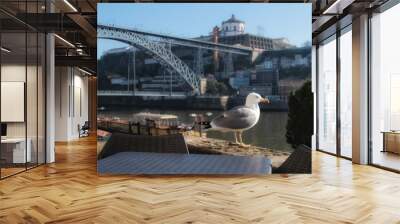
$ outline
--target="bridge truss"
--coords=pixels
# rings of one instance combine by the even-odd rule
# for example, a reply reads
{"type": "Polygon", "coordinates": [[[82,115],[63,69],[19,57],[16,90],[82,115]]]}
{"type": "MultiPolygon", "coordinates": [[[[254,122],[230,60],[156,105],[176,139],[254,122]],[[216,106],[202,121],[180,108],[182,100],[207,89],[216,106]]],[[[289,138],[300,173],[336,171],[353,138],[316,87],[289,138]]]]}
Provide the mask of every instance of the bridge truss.
{"type": "MultiPolygon", "coordinates": [[[[161,64],[167,67],[168,72],[175,72],[180,75],[193,90],[195,94],[200,94],[200,79],[198,75],[190,69],[190,67],[174,54],[171,50],[171,45],[180,45],[198,48],[198,52],[197,61],[201,55],[202,49],[213,50],[217,50],[222,52],[246,55],[250,54],[250,50],[238,47],[228,45],[218,44],[197,40],[176,37],[146,32],[135,30],[103,25],[97,25],[97,38],[104,39],[109,39],[127,43],[128,44],[144,50],[154,56],[155,59],[161,64]]],[[[201,72],[202,65],[199,61],[196,67],[197,72],[201,72]]]]}
{"type": "Polygon", "coordinates": [[[172,70],[178,73],[191,87],[194,91],[195,95],[200,93],[200,80],[198,76],[181,60],[177,56],[173,54],[169,47],[165,44],[160,42],[153,41],[148,37],[144,35],[129,31],[125,30],[117,29],[109,27],[98,26],[97,31],[98,38],[109,39],[117,40],[129,43],[130,45],[137,46],[150,52],[160,60],[172,70]]]}

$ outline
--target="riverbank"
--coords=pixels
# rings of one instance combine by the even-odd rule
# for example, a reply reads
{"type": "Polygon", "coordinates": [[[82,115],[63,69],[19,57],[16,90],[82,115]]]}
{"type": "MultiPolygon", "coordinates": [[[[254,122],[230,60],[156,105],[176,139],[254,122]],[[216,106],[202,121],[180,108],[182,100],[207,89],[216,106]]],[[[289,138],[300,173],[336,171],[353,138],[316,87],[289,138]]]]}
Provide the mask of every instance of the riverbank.
{"type": "Polygon", "coordinates": [[[244,147],[234,144],[229,141],[211,138],[208,138],[191,135],[184,135],[187,146],[188,146],[189,152],[193,153],[216,154],[220,154],[242,156],[264,156],[271,160],[273,168],[279,167],[289,156],[291,152],[276,150],[254,146],[250,145],[250,147],[244,147]]]}
{"type": "MultiPolygon", "coordinates": [[[[172,134],[176,132],[175,128],[172,127],[167,130],[160,129],[156,130],[152,127],[150,129],[143,126],[140,129],[136,126],[132,126],[130,130],[128,125],[123,126],[119,125],[126,119],[126,123],[135,121],[133,118],[135,114],[143,112],[159,114],[171,114],[177,116],[180,124],[179,127],[193,126],[195,120],[193,115],[203,115],[206,120],[210,120],[222,113],[218,110],[168,110],[146,109],[141,109],[133,107],[132,108],[121,110],[99,111],[98,114],[98,124],[99,128],[103,127],[106,131],[110,128],[121,131],[125,133],[142,134],[148,134],[150,132],[155,135],[166,133],[172,134]],[[110,122],[116,119],[114,124],[110,126],[102,122],[103,117],[105,119],[111,119],[110,122]]],[[[246,144],[250,144],[265,148],[271,148],[279,150],[291,152],[293,150],[289,144],[287,144],[285,134],[286,134],[287,112],[266,111],[260,113],[260,118],[257,125],[256,125],[251,129],[243,133],[243,139],[246,144]]],[[[211,138],[227,140],[228,141],[234,141],[233,133],[229,133],[214,131],[207,131],[207,137],[211,138]]]]}

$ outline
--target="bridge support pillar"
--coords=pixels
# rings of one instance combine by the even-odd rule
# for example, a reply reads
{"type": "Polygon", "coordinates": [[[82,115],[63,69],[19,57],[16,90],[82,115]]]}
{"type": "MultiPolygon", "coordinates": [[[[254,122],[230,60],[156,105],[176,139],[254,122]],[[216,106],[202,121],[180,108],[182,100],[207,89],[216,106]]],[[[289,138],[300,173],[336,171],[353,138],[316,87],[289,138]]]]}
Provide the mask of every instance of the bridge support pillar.
{"type": "Polygon", "coordinates": [[[198,48],[197,50],[197,54],[195,59],[196,73],[198,75],[203,75],[204,71],[203,54],[203,52],[201,48],[198,48]]]}
{"type": "Polygon", "coordinates": [[[232,73],[234,69],[233,66],[233,62],[232,53],[228,52],[230,53],[225,54],[224,59],[224,69],[225,77],[229,77],[232,73]]]}

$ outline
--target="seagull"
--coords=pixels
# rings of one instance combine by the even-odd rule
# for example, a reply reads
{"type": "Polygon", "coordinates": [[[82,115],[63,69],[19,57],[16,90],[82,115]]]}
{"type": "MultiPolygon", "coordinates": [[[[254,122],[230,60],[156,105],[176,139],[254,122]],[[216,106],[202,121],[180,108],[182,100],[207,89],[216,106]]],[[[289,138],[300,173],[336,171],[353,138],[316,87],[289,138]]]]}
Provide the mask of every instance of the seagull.
{"type": "Polygon", "coordinates": [[[269,104],[270,102],[268,98],[263,98],[257,93],[251,92],[246,98],[245,105],[235,107],[214,118],[210,123],[206,129],[210,130],[214,130],[224,132],[234,132],[235,143],[243,147],[250,147],[244,144],[242,138],[242,132],[250,129],[256,125],[258,121],[260,116],[260,112],[259,103],[264,103],[269,104]]]}

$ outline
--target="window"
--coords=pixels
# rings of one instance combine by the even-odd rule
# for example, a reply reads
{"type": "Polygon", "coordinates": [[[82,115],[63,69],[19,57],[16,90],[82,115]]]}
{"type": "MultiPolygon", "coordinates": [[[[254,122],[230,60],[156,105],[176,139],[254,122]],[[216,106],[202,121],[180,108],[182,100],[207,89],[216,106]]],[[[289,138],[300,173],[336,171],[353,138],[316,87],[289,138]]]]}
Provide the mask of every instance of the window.
{"type": "Polygon", "coordinates": [[[336,153],[336,83],[336,43],[335,36],[333,36],[320,45],[318,49],[318,112],[318,149],[332,153],[336,153]]]}
{"type": "Polygon", "coordinates": [[[343,30],[340,39],[340,144],[340,148],[341,156],[344,156],[350,158],[352,157],[352,38],[351,25],[345,30],[343,30]]]}
{"type": "MultiPolygon", "coordinates": [[[[0,61],[1,103],[0,105],[2,130],[1,134],[2,138],[0,146],[0,178],[2,178],[18,173],[45,163],[45,71],[44,67],[45,63],[45,35],[33,29],[30,29],[22,23],[17,22],[12,18],[7,15],[0,13],[1,18],[16,22],[11,24],[4,23],[0,24],[0,40],[1,54],[0,61]],[[14,101],[10,100],[10,95],[12,95],[14,101]],[[10,107],[16,108],[12,111],[10,107]]],[[[19,2],[21,17],[25,12],[32,13],[40,12],[43,1],[36,1],[27,3],[19,2]]]]}
{"type": "Polygon", "coordinates": [[[378,165],[393,169],[400,170],[400,107],[399,103],[400,91],[400,65],[398,55],[400,51],[400,42],[399,44],[400,34],[398,31],[398,21],[400,21],[400,6],[399,4],[379,14],[375,14],[371,20],[372,37],[371,60],[371,96],[370,100],[371,108],[370,114],[371,126],[372,156],[372,163],[378,165]]]}

